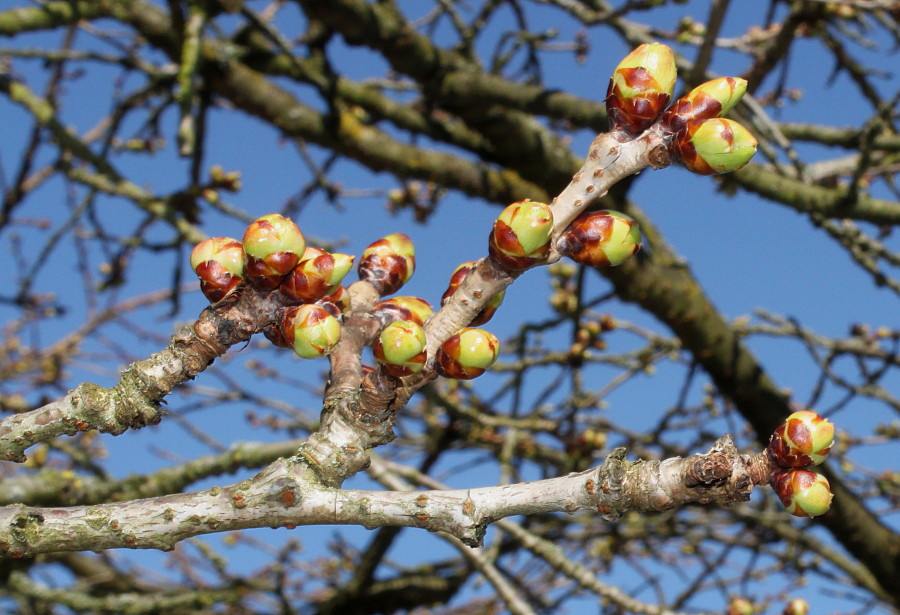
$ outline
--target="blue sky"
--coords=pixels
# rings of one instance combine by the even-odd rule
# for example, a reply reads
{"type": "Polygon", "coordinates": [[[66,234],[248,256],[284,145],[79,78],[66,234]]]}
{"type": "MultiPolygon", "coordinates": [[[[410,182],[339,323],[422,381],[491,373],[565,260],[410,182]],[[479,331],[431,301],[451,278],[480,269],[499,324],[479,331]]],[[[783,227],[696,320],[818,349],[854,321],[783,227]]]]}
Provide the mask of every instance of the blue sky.
{"type": "MultiPolygon", "coordinates": [[[[732,319],[760,308],[800,319],[803,324],[825,335],[843,335],[856,322],[898,327],[896,295],[877,289],[841,248],[798,213],[743,193],[730,198],[716,191],[715,181],[674,168],[641,174],[630,195],[646,211],[690,267],[722,314],[732,319]]],[[[436,305],[456,264],[485,255],[487,234],[498,209],[450,192],[427,226],[416,223],[409,211],[387,217],[384,196],[344,198],[338,209],[318,193],[303,204],[297,222],[307,235],[341,242],[340,251],[357,255],[376,238],[394,232],[406,232],[417,245],[418,273],[402,294],[418,294],[436,305]]],[[[229,111],[211,113],[206,165],[242,171],[242,191],[225,199],[254,217],[279,209],[311,179],[293,144],[254,119],[229,111]]],[[[827,90],[822,87],[830,72],[816,43],[800,41],[794,50],[788,82],[804,92],[802,99],[774,112],[777,120],[858,126],[872,111],[863,103],[841,98],[853,90],[842,75],[827,90]]],[[[173,459],[157,450],[188,458],[210,452],[178,426],[167,422],[161,426],[105,440],[109,450],[108,470],[117,477],[169,465],[173,459]]],[[[70,312],[30,333],[46,346],[82,322],[88,310],[77,269],[76,246],[69,237],[52,252],[53,266],[43,268],[33,283],[38,291],[55,293],[70,312]]],[[[596,100],[604,96],[608,75],[627,50],[603,29],[591,33],[592,52],[587,63],[578,66],[567,53],[550,57],[543,73],[550,84],[596,100]]],[[[610,396],[607,411],[616,420],[637,429],[652,422],[673,403],[683,372],[673,365],[656,377],[639,379],[610,396]]],[[[89,63],[87,76],[65,87],[62,120],[83,134],[109,110],[118,71],[89,63]]],[[[163,115],[168,145],[158,156],[121,156],[114,160],[123,173],[140,185],[161,194],[186,185],[189,166],[174,154],[174,112],[163,115]]],[[[165,306],[149,310],[141,323],[158,337],[149,339],[114,326],[105,338],[88,342],[86,350],[106,355],[113,343],[125,343],[136,358],[160,348],[176,324],[189,320],[206,305],[197,291],[184,297],[180,314],[167,318],[165,306]]],[[[779,385],[792,389],[797,400],[805,401],[817,378],[804,350],[794,343],[755,337],[749,343],[779,385]]],[[[524,319],[551,314],[545,300],[550,291],[545,272],[526,273],[509,291],[500,316],[487,326],[502,339],[513,334],[524,319]]],[[[42,245],[85,195],[83,189],[68,193],[60,181],[53,179],[35,193],[16,215],[53,221],[50,229],[26,227],[18,231],[24,244],[42,245]]],[[[302,362],[262,344],[236,352],[216,365],[234,377],[247,379],[246,360],[256,358],[295,378],[313,380],[327,367],[324,362],[302,362]]],[[[280,436],[261,429],[249,429],[243,419],[250,406],[240,401],[189,416],[223,444],[246,439],[272,439],[280,436]]],[[[176,255],[140,251],[134,257],[128,283],[107,297],[124,299],[168,286],[176,255]]],[[[23,111],[0,98],[0,160],[7,180],[14,172],[31,124],[23,111]]],[[[388,174],[373,175],[353,163],[340,162],[330,175],[348,190],[390,189],[398,185],[388,174]]],[[[101,219],[112,230],[125,234],[142,219],[129,204],[100,196],[101,219]]],[[[891,418],[883,406],[857,401],[833,419],[840,426],[866,425],[891,418]]],[[[351,77],[363,78],[384,67],[360,49],[346,49],[334,60],[351,77]]],[[[0,295],[8,296],[19,281],[12,260],[12,240],[8,230],[0,239],[0,295]]],[[[87,379],[106,385],[116,381],[115,365],[78,363],[69,370],[71,384],[87,379]]],[[[407,530],[391,557],[410,558],[427,542],[429,549],[443,549],[440,539],[407,530]]],[[[240,237],[244,229],[237,221],[204,212],[202,228],[208,234],[240,237]]],[[[572,35],[574,24],[557,11],[533,6],[543,27],[560,29],[562,40],[572,35]]],[[[15,70],[35,92],[41,92],[45,78],[37,61],[15,60],[15,70]]],[[[754,3],[732,11],[722,35],[737,35],[761,8],[754,3]]],[[[862,461],[875,468],[890,468],[899,451],[876,446],[860,452],[862,461]]],[[[447,475],[452,486],[488,485],[498,476],[480,469],[447,475]]],[[[315,417],[317,400],[267,382],[266,394],[281,395],[315,417]]],[[[705,20],[705,2],[660,12],[660,26],[671,28],[683,13],[705,20]]],[[[1,48],[57,45],[61,34],[25,36],[0,42],[1,48]]],[[[331,529],[306,528],[294,531],[314,555],[332,535],[331,529]]],[[[653,318],[629,305],[611,303],[614,315],[660,331],[653,318]]],[[[717,74],[739,74],[745,67],[735,55],[717,53],[710,69],[717,74]]],[[[812,592],[801,592],[817,612],[830,612],[837,602],[812,592]]],[[[584,154],[592,135],[582,132],[571,134],[574,152],[584,154]]],[[[340,531],[361,546],[369,532],[350,527],[340,531]]],[[[813,160],[838,154],[801,146],[801,152],[813,160]]],[[[174,397],[169,404],[176,413],[197,398],[174,397]]],[[[0,303],[0,322],[17,317],[18,311],[0,303]]],[[[96,276],[104,257],[94,252],[87,257],[96,276]]],[[[196,381],[197,386],[216,385],[216,375],[206,373],[196,381]]],[[[109,50],[80,32],[79,44],[109,50]]],[[[595,276],[589,287],[599,295],[607,284],[595,276]]],[[[186,280],[192,278],[185,252],[179,265],[186,280]]],[[[171,235],[162,227],[149,236],[162,242],[171,235]]],[[[626,574],[607,579],[630,589],[626,574]]],[[[270,541],[272,530],[256,530],[251,535],[270,541]]],[[[232,557],[236,570],[256,563],[232,557]]],[[[295,88],[298,96],[312,100],[310,89],[295,88]]],[[[127,91],[140,81],[130,76],[122,85],[127,91]]],[[[44,164],[54,160],[46,148],[39,158],[44,164]]],[[[886,92],[896,87],[896,80],[881,83],[886,92]]],[[[311,146],[312,155],[321,161],[323,151],[311,146]]],[[[697,399],[703,392],[697,385],[691,395],[697,399]]],[[[716,603],[696,604],[714,609],[716,603]]]]}

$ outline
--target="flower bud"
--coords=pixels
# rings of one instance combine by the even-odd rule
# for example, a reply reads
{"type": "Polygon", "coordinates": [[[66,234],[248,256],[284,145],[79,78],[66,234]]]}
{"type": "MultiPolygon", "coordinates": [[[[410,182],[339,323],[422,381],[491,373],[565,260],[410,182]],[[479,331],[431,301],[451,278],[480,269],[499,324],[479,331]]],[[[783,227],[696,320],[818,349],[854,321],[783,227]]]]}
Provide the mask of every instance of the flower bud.
{"type": "Polygon", "coordinates": [[[741,78],[723,77],[702,84],[679,99],[663,114],[662,123],[670,132],[677,132],[684,129],[688,121],[721,117],[725,116],[742,97],[747,87],[747,81],[741,78]]]}
{"type": "Polygon", "coordinates": [[[281,284],[281,291],[289,298],[297,302],[313,302],[335,291],[351,268],[355,257],[338,253],[334,254],[324,253],[300,262],[285,278],[281,284]]]}
{"type": "Polygon", "coordinates": [[[826,419],[811,411],[800,411],[792,414],[787,418],[786,422],[776,429],[772,436],[768,447],[771,454],[778,465],[787,468],[799,468],[822,463],[826,458],[834,440],[834,425],[826,419]]]}
{"type": "Polygon", "coordinates": [[[368,246],[364,251],[358,266],[359,278],[373,285],[382,296],[394,293],[413,276],[415,268],[415,248],[409,237],[401,233],[394,233],[382,238],[368,246]]]}
{"type": "Polygon", "coordinates": [[[727,615],[753,615],[755,611],[751,602],[745,598],[735,598],[730,601],[726,614],[727,615]]]}
{"type": "MultiPolygon", "coordinates": [[[[442,296],[441,304],[444,305],[456,291],[470,271],[475,265],[475,261],[468,261],[459,265],[454,271],[446,289],[442,296]]],[[[472,326],[479,326],[488,322],[496,312],[503,300],[505,295],[505,290],[494,295],[482,311],[477,314],[470,324],[472,326]]]]}
{"type": "Polygon", "coordinates": [[[622,264],[638,252],[642,246],[640,229],[638,223],[627,215],[612,210],[599,210],[601,211],[583,213],[575,219],[563,233],[557,243],[559,252],[584,265],[594,267],[616,266],[622,264]]]}
{"type": "Polygon", "coordinates": [[[484,330],[476,328],[464,328],[446,340],[440,347],[436,354],[434,367],[438,374],[445,377],[463,380],[473,379],[484,373],[495,361],[499,354],[499,341],[494,335],[484,330]]]}
{"type": "Polygon", "coordinates": [[[825,476],[815,470],[797,469],[792,468],[779,473],[775,477],[772,484],[775,491],[788,512],[796,517],[813,517],[821,515],[829,510],[833,496],[830,490],[830,486],[825,476]]]}
{"type": "Polygon", "coordinates": [[[402,377],[418,373],[423,369],[426,359],[426,337],[423,328],[416,322],[409,320],[400,320],[392,323],[383,329],[373,346],[374,356],[381,366],[384,373],[397,377],[402,377]]]}
{"type": "Polygon", "coordinates": [[[281,331],[285,341],[300,358],[312,359],[328,355],[341,338],[341,326],[338,320],[321,306],[307,304],[287,309],[281,323],[281,331]]]}
{"type": "Polygon", "coordinates": [[[725,118],[688,121],[683,130],[677,133],[670,146],[670,152],[689,170],[700,175],[721,174],[734,171],[746,165],[756,152],[757,142],[751,133],[739,123],[725,118]]]}
{"type": "Polygon", "coordinates": [[[291,220],[276,214],[269,214],[258,219],[247,228],[243,238],[244,256],[244,275],[255,288],[262,290],[270,290],[276,288],[284,277],[298,264],[305,249],[305,240],[297,225],[291,220]]]}
{"type": "Polygon", "coordinates": [[[339,285],[336,290],[318,300],[316,304],[326,308],[334,316],[345,313],[351,307],[350,295],[345,286],[339,285]],[[333,305],[334,310],[330,309],[333,305]]]}
{"type": "Polygon", "coordinates": [[[375,303],[372,313],[377,318],[386,326],[395,321],[412,321],[421,326],[433,315],[434,311],[430,303],[421,298],[409,296],[398,296],[375,303]]]}
{"type": "Polygon", "coordinates": [[[641,45],[625,57],[616,68],[610,81],[605,100],[611,128],[624,130],[633,134],[640,133],[649,127],[663,112],[670,101],[673,93],[677,72],[672,51],[668,46],[657,43],[641,45]]]}
{"type": "Polygon", "coordinates": [[[492,259],[504,269],[511,272],[524,271],[548,256],[550,246],[549,238],[553,223],[553,217],[549,206],[543,203],[527,200],[523,200],[510,205],[503,210],[495,222],[489,238],[489,252],[492,259]]]}
{"type": "Polygon", "coordinates": [[[809,611],[809,603],[805,600],[801,598],[797,598],[792,600],[788,603],[783,611],[782,615],[808,615],[809,611]]]}
{"type": "Polygon", "coordinates": [[[211,303],[217,303],[226,297],[237,285],[243,281],[243,261],[244,255],[241,243],[234,239],[223,237],[216,237],[202,241],[195,246],[191,254],[190,261],[191,266],[200,279],[201,291],[211,303]]]}

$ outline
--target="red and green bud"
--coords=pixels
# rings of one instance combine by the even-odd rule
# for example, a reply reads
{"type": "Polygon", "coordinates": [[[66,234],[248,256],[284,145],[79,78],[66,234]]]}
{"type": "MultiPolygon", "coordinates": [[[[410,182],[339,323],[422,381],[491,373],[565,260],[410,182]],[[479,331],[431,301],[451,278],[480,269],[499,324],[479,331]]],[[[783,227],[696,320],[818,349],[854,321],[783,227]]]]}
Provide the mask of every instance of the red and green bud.
{"type": "Polygon", "coordinates": [[[433,315],[434,311],[430,303],[423,299],[411,296],[397,296],[376,303],[371,313],[385,325],[397,321],[412,321],[422,326],[433,315]]]}
{"type": "Polygon", "coordinates": [[[323,306],[334,316],[345,313],[350,308],[351,304],[350,295],[345,286],[338,286],[337,289],[318,300],[316,304],[323,306]]]}
{"type": "Polygon", "coordinates": [[[624,130],[633,134],[639,133],[651,126],[667,107],[673,94],[677,73],[672,50],[668,46],[657,43],[641,45],[624,58],[616,68],[610,81],[605,100],[611,128],[624,130]]]}
{"type": "Polygon", "coordinates": [[[688,121],[683,129],[676,134],[669,148],[672,155],[682,163],[688,170],[701,175],[722,174],[734,171],[746,165],[756,152],[757,141],[747,129],[737,122],[724,118],[715,118],[688,121]]]}
{"type": "Polygon", "coordinates": [[[286,276],[281,285],[282,292],[289,298],[297,302],[314,302],[337,290],[343,279],[352,267],[354,257],[349,255],[337,253],[333,254],[324,253],[302,261],[286,276]]]}
{"type": "Polygon", "coordinates": [[[281,332],[285,341],[300,358],[310,359],[317,358],[327,355],[339,341],[341,336],[341,326],[338,320],[322,307],[317,305],[307,304],[287,309],[281,323],[281,332]]]}
{"type": "Polygon", "coordinates": [[[550,245],[550,234],[553,224],[553,217],[549,206],[543,203],[528,200],[524,200],[507,206],[496,220],[489,238],[489,252],[492,259],[502,268],[511,272],[523,271],[531,267],[548,256],[550,245]]]}
{"type": "Polygon", "coordinates": [[[368,246],[364,251],[358,267],[360,279],[368,282],[374,286],[382,296],[397,292],[413,275],[415,268],[415,248],[409,237],[401,233],[395,233],[382,238],[368,246]]]}
{"type": "Polygon", "coordinates": [[[262,290],[271,290],[277,287],[285,276],[296,267],[305,251],[305,240],[297,225],[291,220],[278,214],[269,214],[258,219],[248,227],[243,237],[244,259],[244,276],[256,288],[262,290]]]}
{"type": "Polygon", "coordinates": [[[383,329],[373,346],[374,356],[381,366],[383,372],[391,376],[398,377],[408,376],[419,372],[423,369],[426,359],[426,338],[424,330],[421,325],[411,320],[400,320],[392,323],[383,329]]]}
{"type": "Polygon", "coordinates": [[[684,96],[680,98],[663,114],[662,121],[664,127],[671,132],[677,132],[684,129],[688,121],[724,117],[742,97],[747,87],[747,81],[741,78],[723,77],[702,84],[684,96]]]}
{"type": "Polygon", "coordinates": [[[492,334],[484,330],[476,328],[464,328],[446,340],[440,347],[435,357],[435,370],[443,377],[465,380],[476,378],[485,372],[497,360],[500,345],[498,339],[492,334]]]}
{"type": "Polygon", "coordinates": [[[201,291],[211,303],[217,303],[223,299],[239,284],[243,281],[243,263],[244,255],[242,244],[235,239],[223,237],[216,237],[202,241],[195,246],[191,254],[190,261],[191,266],[200,279],[201,291]]]}
{"type": "Polygon", "coordinates": [[[787,468],[800,468],[808,466],[821,464],[827,456],[834,442],[834,425],[826,419],[811,411],[800,411],[792,414],[787,418],[786,422],[776,429],[771,438],[768,448],[772,457],[779,466],[787,468]]]}
{"type": "Polygon", "coordinates": [[[745,598],[735,598],[730,601],[726,614],[727,615],[753,615],[755,611],[752,603],[745,598]]]}
{"type": "MultiPolygon", "coordinates": [[[[475,265],[475,261],[468,261],[459,265],[454,271],[448,284],[448,287],[442,295],[441,304],[444,305],[456,291],[470,271],[475,265]]],[[[470,324],[477,327],[486,323],[492,318],[501,304],[505,295],[505,291],[501,291],[491,299],[482,311],[477,314],[470,324]]]]}
{"type": "Polygon", "coordinates": [[[783,611],[782,615],[808,615],[810,610],[809,603],[805,600],[801,598],[797,598],[792,600],[788,603],[783,611]]]}
{"type": "Polygon", "coordinates": [[[627,215],[612,210],[599,210],[601,211],[583,213],[575,219],[559,238],[557,248],[560,253],[586,266],[597,267],[616,266],[622,264],[636,254],[642,247],[640,227],[637,222],[627,215]]]}
{"type": "Polygon", "coordinates": [[[828,480],[820,473],[814,470],[792,468],[776,474],[771,485],[788,512],[796,517],[813,517],[821,515],[829,510],[833,498],[828,480]]]}

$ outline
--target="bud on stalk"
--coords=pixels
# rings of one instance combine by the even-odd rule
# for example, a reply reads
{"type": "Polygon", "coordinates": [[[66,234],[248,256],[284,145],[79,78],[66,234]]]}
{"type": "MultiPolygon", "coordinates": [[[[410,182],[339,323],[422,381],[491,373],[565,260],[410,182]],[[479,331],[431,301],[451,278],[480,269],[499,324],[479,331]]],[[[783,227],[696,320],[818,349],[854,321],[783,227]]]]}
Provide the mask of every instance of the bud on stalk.
{"type": "Polygon", "coordinates": [[[663,114],[661,122],[664,128],[672,132],[677,132],[684,129],[688,121],[700,119],[710,119],[725,116],[743,96],[747,87],[747,81],[741,78],[723,77],[702,84],[680,98],[663,114]]]}
{"type": "Polygon", "coordinates": [[[214,304],[225,298],[237,285],[243,281],[243,263],[244,255],[242,244],[235,239],[224,237],[216,237],[202,241],[195,246],[191,254],[190,261],[191,266],[200,279],[201,290],[208,300],[214,304]]]}
{"type": "Polygon", "coordinates": [[[287,309],[281,323],[281,332],[285,341],[300,358],[310,359],[322,357],[330,353],[341,337],[341,326],[337,319],[321,306],[308,304],[287,309]]]}
{"type": "Polygon", "coordinates": [[[324,253],[302,261],[286,276],[281,285],[282,294],[299,303],[314,302],[335,291],[340,287],[340,283],[352,267],[354,256],[338,253],[334,254],[324,253]]]}
{"type": "Polygon", "coordinates": [[[557,248],[560,253],[583,265],[594,267],[616,266],[622,264],[638,252],[642,246],[640,229],[638,223],[627,215],[611,210],[602,210],[584,213],[577,217],[563,233],[557,243],[557,248]]]}
{"type": "Polygon", "coordinates": [[[293,221],[278,214],[269,214],[258,219],[247,228],[243,238],[244,256],[244,274],[250,284],[260,290],[271,290],[277,287],[281,281],[298,263],[305,250],[305,239],[297,226],[293,221]]]}
{"type": "Polygon", "coordinates": [[[391,376],[398,377],[408,376],[419,372],[423,369],[426,359],[426,339],[425,332],[419,324],[410,320],[398,320],[385,327],[373,345],[374,356],[381,366],[383,372],[391,376]]]}
{"type": "Polygon", "coordinates": [[[398,296],[377,302],[373,309],[372,314],[386,326],[395,321],[412,321],[421,326],[433,315],[434,311],[430,303],[423,299],[411,296],[398,296]]]}
{"type": "Polygon", "coordinates": [[[434,367],[438,374],[444,377],[465,380],[476,378],[485,372],[496,360],[499,354],[499,342],[494,335],[484,330],[476,328],[464,328],[446,340],[440,347],[436,354],[434,367]]]}
{"type": "Polygon", "coordinates": [[[358,266],[359,278],[373,285],[381,296],[397,292],[413,275],[415,268],[415,248],[409,237],[401,233],[394,233],[376,241],[368,246],[364,251],[358,266]]]}
{"type": "Polygon", "coordinates": [[[523,200],[510,205],[503,210],[495,222],[489,238],[489,255],[502,268],[511,272],[524,271],[548,256],[550,245],[549,239],[553,224],[553,217],[549,206],[543,203],[527,200],[523,200]]]}
{"type": "Polygon", "coordinates": [[[621,61],[612,75],[605,100],[611,128],[615,130],[624,130],[632,134],[637,134],[649,128],[663,112],[670,101],[673,93],[677,74],[672,50],[668,46],[657,43],[640,45],[621,61]]]}
{"type": "Polygon", "coordinates": [[[756,152],[757,142],[751,133],[739,123],[725,118],[688,121],[683,130],[677,133],[669,148],[670,153],[689,170],[700,175],[722,174],[738,170],[747,164],[756,152]]]}
{"type": "Polygon", "coordinates": [[[777,428],[771,438],[768,448],[773,458],[779,466],[787,468],[800,468],[808,466],[821,464],[826,458],[834,440],[834,425],[826,419],[811,411],[800,411],[792,414],[787,418],[786,422],[777,428]]]}
{"type": "Polygon", "coordinates": [[[777,474],[773,480],[772,485],[776,493],[788,512],[796,517],[813,517],[821,515],[829,510],[833,496],[830,490],[830,486],[825,476],[815,470],[797,469],[792,468],[777,474]]]}
{"type": "MultiPolygon", "coordinates": [[[[456,268],[451,276],[448,287],[442,295],[441,304],[444,305],[456,291],[476,263],[475,261],[468,261],[461,264],[456,268]]],[[[504,299],[505,294],[505,290],[495,295],[488,303],[483,310],[474,317],[470,325],[476,327],[487,323],[494,315],[504,299]]]]}

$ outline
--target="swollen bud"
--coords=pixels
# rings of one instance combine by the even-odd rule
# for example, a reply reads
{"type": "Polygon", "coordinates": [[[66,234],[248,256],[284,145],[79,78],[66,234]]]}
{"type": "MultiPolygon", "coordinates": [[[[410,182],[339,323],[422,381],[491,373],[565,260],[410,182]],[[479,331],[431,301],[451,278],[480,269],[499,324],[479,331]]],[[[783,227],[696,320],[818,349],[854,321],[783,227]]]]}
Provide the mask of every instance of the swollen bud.
{"type": "MultiPolygon", "coordinates": [[[[475,261],[468,261],[461,264],[456,268],[451,276],[448,287],[442,295],[441,304],[444,305],[456,291],[470,271],[476,265],[475,261]]],[[[503,300],[506,292],[504,290],[493,296],[484,309],[475,316],[470,324],[472,326],[479,326],[488,322],[496,312],[503,300]]]]}
{"type": "Polygon", "coordinates": [[[374,356],[382,367],[382,371],[390,376],[401,377],[408,376],[419,372],[423,369],[426,359],[426,337],[423,328],[416,322],[409,320],[400,320],[392,323],[383,329],[373,346],[374,356]]]}
{"type": "Polygon", "coordinates": [[[640,133],[649,127],[662,114],[672,97],[677,73],[672,50],[668,46],[657,43],[641,45],[625,57],[616,68],[610,81],[605,100],[611,128],[624,130],[633,134],[640,133]]]}
{"type": "Polygon", "coordinates": [[[244,259],[244,275],[251,285],[260,290],[271,290],[277,287],[281,281],[298,263],[305,250],[305,239],[297,226],[293,221],[278,214],[269,214],[258,219],[247,228],[243,237],[244,259]]]}
{"type": "Polygon", "coordinates": [[[810,610],[809,603],[805,600],[801,598],[797,598],[790,601],[785,607],[781,615],[808,615],[810,610]]]}
{"type": "Polygon", "coordinates": [[[376,241],[367,247],[364,251],[358,266],[359,278],[372,284],[382,296],[396,292],[412,277],[415,269],[415,251],[413,243],[407,235],[400,233],[394,233],[376,241]]]}
{"type": "Polygon", "coordinates": [[[834,440],[834,425],[826,419],[811,411],[800,411],[792,414],[787,418],[786,422],[776,429],[771,438],[768,449],[777,464],[782,467],[789,468],[800,468],[808,466],[821,464],[826,458],[834,440]]]}
{"type": "Polygon", "coordinates": [[[815,517],[823,514],[830,509],[833,495],[830,490],[829,482],[822,474],[814,470],[798,469],[793,468],[779,473],[773,479],[772,486],[782,503],[790,514],[799,517],[815,517]]]}
{"type": "Polygon", "coordinates": [[[191,266],[200,279],[201,291],[212,304],[217,303],[226,297],[237,285],[243,281],[243,262],[244,254],[241,243],[234,239],[223,237],[216,237],[202,241],[195,246],[191,254],[190,261],[191,266]]]}
{"type": "Polygon", "coordinates": [[[553,217],[549,206],[543,203],[524,200],[507,206],[496,220],[489,238],[489,252],[492,259],[505,270],[512,272],[524,271],[548,256],[550,245],[549,239],[553,224],[553,217]]]}
{"type": "Polygon", "coordinates": [[[287,309],[281,323],[281,331],[284,341],[299,357],[307,359],[318,358],[327,355],[339,341],[341,336],[341,326],[338,320],[321,306],[308,304],[287,309]]]}
{"type": "Polygon", "coordinates": [[[464,380],[476,378],[485,372],[495,361],[499,354],[499,341],[494,335],[484,330],[476,328],[464,328],[446,340],[440,347],[435,357],[435,369],[439,375],[449,378],[464,380]]]}
{"type": "Polygon", "coordinates": [[[352,267],[354,256],[338,253],[334,254],[323,253],[301,261],[285,278],[281,285],[281,291],[292,300],[299,302],[314,302],[335,291],[340,287],[340,283],[352,267]]]}
{"type": "Polygon", "coordinates": [[[673,133],[684,129],[688,121],[698,119],[709,119],[725,116],[743,96],[747,87],[747,81],[741,78],[725,77],[703,83],[678,100],[663,114],[662,123],[665,128],[673,133]]]}
{"type": "Polygon", "coordinates": [[[622,264],[638,252],[642,246],[640,229],[638,223],[627,215],[612,210],[599,210],[601,211],[583,213],[575,219],[559,238],[557,248],[560,253],[583,265],[594,267],[616,266],[622,264]]]}
{"type": "Polygon", "coordinates": [[[739,123],[725,118],[708,119],[688,121],[683,130],[677,133],[668,150],[689,170],[700,175],[722,174],[734,171],[746,165],[756,152],[757,142],[751,133],[739,123]]]}
{"type": "Polygon", "coordinates": [[[421,326],[433,315],[434,311],[430,303],[423,299],[411,296],[398,296],[377,302],[372,311],[373,315],[386,325],[396,321],[412,321],[421,326]]]}

